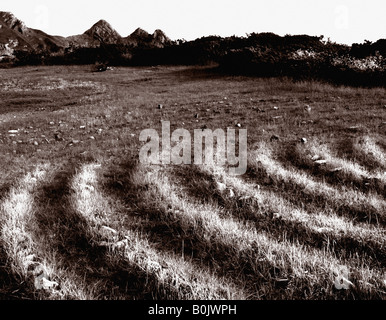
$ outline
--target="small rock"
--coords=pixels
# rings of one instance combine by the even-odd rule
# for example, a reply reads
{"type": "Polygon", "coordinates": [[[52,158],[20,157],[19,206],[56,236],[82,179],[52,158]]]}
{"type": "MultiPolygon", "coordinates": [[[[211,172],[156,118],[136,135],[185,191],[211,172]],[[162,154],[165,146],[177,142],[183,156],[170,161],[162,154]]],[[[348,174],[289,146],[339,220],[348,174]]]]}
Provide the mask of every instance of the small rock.
{"type": "Polygon", "coordinates": [[[110,233],[117,234],[117,231],[116,230],[106,226],[103,226],[100,228],[104,230],[101,232],[105,233],[107,232],[110,233]]]}
{"type": "Polygon", "coordinates": [[[311,160],[315,161],[320,159],[320,156],[319,155],[315,155],[311,157],[311,160]]]}
{"type": "Polygon", "coordinates": [[[80,141],[78,140],[72,140],[72,144],[74,144],[75,145],[80,143],[80,141]]]}
{"type": "Polygon", "coordinates": [[[56,124],[52,121],[48,123],[51,125],[53,125],[56,124]]]}
{"type": "Polygon", "coordinates": [[[270,141],[276,141],[280,139],[279,136],[275,135],[272,135],[270,139],[270,141]]]}
{"type": "Polygon", "coordinates": [[[242,124],[238,123],[237,122],[236,127],[240,127],[239,128],[242,126],[240,125],[242,124]]]}
{"type": "Polygon", "coordinates": [[[9,130],[8,133],[13,134],[17,134],[18,132],[18,130],[9,130]]]}
{"type": "Polygon", "coordinates": [[[319,165],[326,164],[327,162],[327,160],[321,159],[322,160],[318,160],[314,161],[315,163],[319,165]]]}
{"type": "Polygon", "coordinates": [[[63,141],[63,138],[61,134],[59,133],[55,133],[54,136],[56,141],[63,141]]]}
{"type": "Polygon", "coordinates": [[[91,141],[92,140],[95,140],[95,137],[94,136],[90,136],[91,141]]]}
{"type": "Polygon", "coordinates": [[[273,107],[274,110],[278,110],[279,108],[276,106],[273,107]]]}
{"type": "Polygon", "coordinates": [[[302,137],[300,141],[303,143],[307,143],[307,139],[303,137],[303,139],[302,137]]]}
{"type": "Polygon", "coordinates": [[[226,185],[224,183],[218,182],[217,183],[217,187],[219,191],[224,191],[226,189],[226,185]]]}
{"type": "Polygon", "coordinates": [[[36,141],[35,141],[32,143],[36,146],[38,146],[40,144],[36,141]]]}
{"type": "Polygon", "coordinates": [[[197,118],[200,116],[197,114],[196,113],[194,117],[197,118]]]}
{"type": "Polygon", "coordinates": [[[310,112],[311,112],[312,108],[308,105],[307,105],[304,107],[305,111],[310,112]]]}
{"type": "Polygon", "coordinates": [[[35,283],[35,287],[38,288],[40,284],[40,288],[46,290],[50,289],[55,288],[59,285],[57,282],[53,281],[51,281],[45,278],[46,277],[42,277],[35,280],[37,280],[35,283]]]}
{"type": "Polygon", "coordinates": [[[163,105],[162,104],[158,104],[158,109],[162,109],[163,107],[163,105]]]}
{"type": "Polygon", "coordinates": [[[228,196],[231,198],[235,196],[234,191],[231,189],[229,189],[228,196]]]}
{"type": "Polygon", "coordinates": [[[83,125],[79,127],[81,129],[85,129],[87,127],[83,125]]]}

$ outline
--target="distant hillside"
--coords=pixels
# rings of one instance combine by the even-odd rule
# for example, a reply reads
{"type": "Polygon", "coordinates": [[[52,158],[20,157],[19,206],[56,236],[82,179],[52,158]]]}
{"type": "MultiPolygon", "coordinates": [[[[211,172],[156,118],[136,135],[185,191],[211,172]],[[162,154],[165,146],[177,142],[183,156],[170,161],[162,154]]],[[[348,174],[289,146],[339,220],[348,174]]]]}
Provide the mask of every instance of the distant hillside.
{"type": "Polygon", "coordinates": [[[46,58],[62,56],[69,54],[73,54],[74,50],[83,49],[94,49],[102,47],[106,45],[123,45],[133,47],[140,47],[144,46],[149,47],[160,48],[172,42],[161,30],[156,29],[152,35],[139,28],[127,37],[122,37],[106,20],[100,20],[82,34],[65,37],[48,35],[42,31],[26,27],[24,22],[18,19],[10,12],[0,12],[0,61],[4,60],[8,61],[28,59],[33,59],[34,55],[44,56],[46,58]]]}
{"type": "Polygon", "coordinates": [[[181,40],[171,41],[162,30],[157,29],[151,34],[139,27],[127,37],[122,37],[106,20],[100,20],[82,34],[68,37],[52,36],[38,30],[29,28],[9,12],[0,12],[0,61],[7,62],[12,65],[35,64],[92,64],[101,65],[98,70],[107,70],[107,65],[198,65],[214,64],[219,66],[218,71],[235,74],[258,76],[286,76],[298,79],[315,79],[360,86],[386,86],[386,39],[381,39],[373,43],[369,41],[351,46],[335,43],[324,39],[324,36],[297,35],[280,36],[273,33],[252,33],[245,37],[229,37],[209,36],[190,41],[181,40]]]}

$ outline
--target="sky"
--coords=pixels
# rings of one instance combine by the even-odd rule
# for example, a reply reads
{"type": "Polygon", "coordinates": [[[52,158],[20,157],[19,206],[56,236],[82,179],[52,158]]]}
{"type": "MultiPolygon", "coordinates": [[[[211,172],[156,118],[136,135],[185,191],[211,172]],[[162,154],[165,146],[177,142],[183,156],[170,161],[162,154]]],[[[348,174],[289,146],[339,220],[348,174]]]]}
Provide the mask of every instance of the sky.
{"type": "Polygon", "coordinates": [[[127,36],[139,27],[151,33],[156,29],[162,29],[171,40],[181,39],[192,40],[203,36],[216,35],[224,37],[235,35],[240,36],[245,36],[250,33],[272,32],[282,36],[288,34],[307,34],[313,36],[323,36],[327,39],[344,44],[361,43],[365,40],[375,41],[381,38],[386,38],[386,0],[265,0],[118,0],[0,0],[0,11],[10,11],[19,19],[25,22],[28,27],[39,29],[51,35],[69,36],[83,33],[101,18],[108,21],[121,36],[127,36]]]}

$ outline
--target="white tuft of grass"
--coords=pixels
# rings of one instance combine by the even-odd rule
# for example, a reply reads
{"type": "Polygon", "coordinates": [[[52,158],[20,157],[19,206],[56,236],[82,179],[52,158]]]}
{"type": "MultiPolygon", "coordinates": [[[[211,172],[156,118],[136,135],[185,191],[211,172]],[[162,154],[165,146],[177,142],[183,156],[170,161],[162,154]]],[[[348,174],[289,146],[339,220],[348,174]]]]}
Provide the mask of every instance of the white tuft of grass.
{"type": "Polygon", "coordinates": [[[2,202],[0,207],[2,224],[1,232],[0,236],[9,260],[11,270],[27,281],[31,279],[35,287],[37,293],[43,290],[48,299],[62,299],[73,298],[82,300],[92,298],[86,291],[88,291],[79,283],[74,283],[66,271],[57,268],[57,261],[54,253],[46,250],[45,244],[39,242],[39,228],[35,219],[34,210],[34,198],[33,193],[38,185],[46,178],[48,165],[37,166],[34,172],[28,174],[18,182],[16,186],[11,189],[7,198],[2,202]]]}
{"type": "Polygon", "coordinates": [[[380,216],[384,216],[386,212],[386,203],[383,197],[371,192],[367,193],[363,193],[344,186],[338,188],[316,180],[307,174],[299,171],[294,168],[285,168],[277,161],[272,158],[271,151],[263,142],[258,149],[254,152],[252,157],[255,157],[249,162],[254,166],[263,166],[267,173],[274,178],[282,180],[287,183],[292,183],[303,188],[304,192],[311,195],[324,197],[333,201],[340,205],[347,205],[360,208],[364,207],[371,208],[377,212],[380,216]]]}

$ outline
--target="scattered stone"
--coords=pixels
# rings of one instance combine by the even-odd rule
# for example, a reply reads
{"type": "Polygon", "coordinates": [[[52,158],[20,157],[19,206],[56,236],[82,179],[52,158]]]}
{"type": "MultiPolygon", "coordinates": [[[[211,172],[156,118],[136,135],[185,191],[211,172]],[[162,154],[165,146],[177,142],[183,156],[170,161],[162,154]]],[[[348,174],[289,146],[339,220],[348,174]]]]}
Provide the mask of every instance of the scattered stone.
{"type": "Polygon", "coordinates": [[[92,140],[95,140],[95,137],[94,136],[90,136],[91,141],[92,140]]]}
{"type": "Polygon", "coordinates": [[[106,226],[102,226],[101,229],[103,229],[105,231],[115,234],[117,234],[117,231],[114,229],[106,226]]]}
{"type": "Polygon", "coordinates": [[[63,138],[61,134],[59,133],[55,133],[54,136],[56,141],[63,141],[63,138]]]}
{"type": "Polygon", "coordinates": [[[217,183],[217,187],[219,191],[223,191],[226,190],[226,185],[224,183],[218,182],[217,183]]]}
{"type": "Polygon", "coordinates": [[[36,146],[38,146],[40,144],[36,141],[35,141],[32,143],[36,146]]]}
{"type": "Polygon", "coordinates": [[[278,141],[280,139],[279,136],[275,135],[272,135],[270,139],[270,141],[278,141]]]}
{"type": "Polygon", "coordinates": [[[229,189],[228,196],[231,198],[235,196],[234,191],[231,189],[229,189]]]}
{"type": "Polygon", "coordinates": [[[332,168],[334,169],[328,170],[332,173],[334,172],[338,172],[344,169],[341,167],[335,167],[337,168],[332,168]]]}
{"type": "Polygon", "coordinates": [[[305,144],[306,142],[307,144],[307,139],[303,137],[303,139],[302,137],[300,141],[305,144]]]}
{"type": "Polygon", "coordinates": [[[158,104],[158,109],[162,109],[163,107],[163,105],[162,104],[158,104]]]}
{"type": "Polygon", "coordinates": [[[16,130],[9,130],[8,133],[12,134],[16,134],[20,131],[16,130]]]}
{"type": "Polygon", "coordinates": [[[79,127],[81,129],[85,129],[87,127],[83,125],[79,127]]]}
{"type": "Polygon", "coordinates": [[[53,125],[56,124],[52,121],[48,123],[51,125],[53,125]]]}
{"type": "Polygon", "coordinates": [[[280,219],[281,217],[280,213],[276,212],[275,211],[272,215],[273,218],[276,219],[280,219]]]}
{"type": "Polygon", "coordinates": [[[242,126],[240,125],[242,124],[238,123],[237,122],[236,127],[240,127],[239,128],[242,126]]]}
{"type": "Polygon", "coordinates": [[[80,143],[80,141],[78,140],[72,140],[72,144],[74,144],[75,145],[80,143]]]}
{"type": "Polygon", "coordinates": [[[24,142],[22,140],[18,140],[17,142],[18,144],[22,144],[24,142]]]}
{"type": "Polygon", "coordinates": [[[197,118],[200,116],[196,113],[194,117],[197,118]]]}
{"type": "Polygon", "coordinates": [[[317,164],[320,165],[322,165],[327,163],[327,160],[322,159],[320,160],[313,161],[317,164]]]}
{"type": "Polygon", "coordinates": [[[312,108],[308,105],[305,105],[304,109],[306,110],[304,111],[311,112],[312,108]]]}
{"type": "Polygon", "coordinates": [[[279,108],[276,106],[273,107],[274,110],[278,110],[279,108]]]}
{"type": "Polygon", "coordinates": [[[282,118],[282,116],[273,116],[272,119],[278,119],[282,118]]]}

